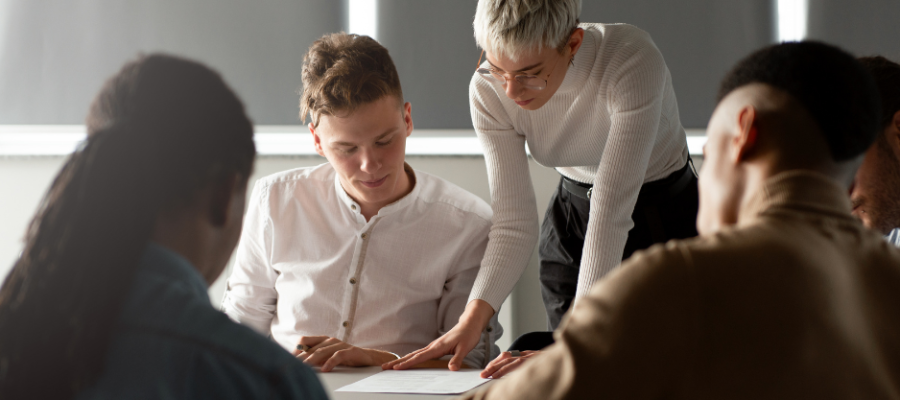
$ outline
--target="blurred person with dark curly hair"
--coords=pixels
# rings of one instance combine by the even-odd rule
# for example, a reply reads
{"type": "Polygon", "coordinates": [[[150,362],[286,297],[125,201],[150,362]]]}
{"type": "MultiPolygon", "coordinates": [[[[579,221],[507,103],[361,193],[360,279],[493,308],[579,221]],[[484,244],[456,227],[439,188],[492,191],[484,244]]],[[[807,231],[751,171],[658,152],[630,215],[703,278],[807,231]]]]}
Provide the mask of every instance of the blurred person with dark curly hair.
{"type": "Polygon", "coordinates": [[[326,395],[314,372],[269,340],[232,321],[209,302],[208,287],[223,271],[241,232],[247,185],[255,157],[252,125],[240,100],[216,72],[198,63],[177,57],[155,54],[128,63],[106,83],[89,110],[87,139],[67,160],[43,200],[27,232],[25,249],[0,290],[0,389],[1,399],[247,399],[251,398],[326,399],[326,395]]]}

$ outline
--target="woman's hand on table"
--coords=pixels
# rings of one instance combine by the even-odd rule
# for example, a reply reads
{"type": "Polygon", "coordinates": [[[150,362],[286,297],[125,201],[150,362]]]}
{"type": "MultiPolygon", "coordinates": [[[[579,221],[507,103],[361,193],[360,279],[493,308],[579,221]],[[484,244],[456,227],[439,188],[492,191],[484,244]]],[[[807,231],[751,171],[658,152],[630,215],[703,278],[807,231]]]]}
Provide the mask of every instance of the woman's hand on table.
{"type": "Polygon", "coordinates": [[[449,354],[453,355],[448,364],[449,369],[455,371],[460,369],[463,365],[463,359],[479,342],[483,331],[493,315],[494,311],[490,305],[482,300],[473,300],[467,305],[466,310],[460,318],[459,323],[446,333],[433,341],[427,347],[414,351],[399,359],[382,364],[382,369],[407,369],[426,361],[436,359],[449,354]]]}
{"type": "Polygon", "coordinates": [[[337,366],[345,366],[356,367],[378,365],[397,359],[396,355],[389,352],[353,346],[338,339],[326,336],[304,336],[299,339],[297,348],[292,351],[293,355],[308,365],[320,367],[322,372],[328,372],[337,366]]]}
{"type": "Polygon", "coordinates": [[[486,368],[480,374],[481,378],[500,378],[518,368],[526,362],[530,358],[541,353],[540,351],[523,351],[515,353],[508,351],[502,353],[488,364],[486,368]]]}

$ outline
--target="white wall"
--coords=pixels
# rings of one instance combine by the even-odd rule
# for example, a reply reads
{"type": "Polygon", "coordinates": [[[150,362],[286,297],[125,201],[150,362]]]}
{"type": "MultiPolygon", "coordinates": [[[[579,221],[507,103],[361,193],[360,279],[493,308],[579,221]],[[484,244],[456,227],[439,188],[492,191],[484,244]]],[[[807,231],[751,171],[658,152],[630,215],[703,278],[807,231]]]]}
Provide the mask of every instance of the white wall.
{"type": "MultiPolygon", "coordinates": [[[[41,157],[29,158],[17,157],[13,158],[0,158],[0,213],[0,277],[5,277],[21,250],[24,231],[37,206],[40,199],[64,161],[63,157],[41,157]]],[[[507,332],[499,344],[501,348],[506,348],[512,339],[522,333],[546,329],[546,317],[540,294],[536,249],[529,265],[514,291],[501,310],[500,319],[507,332]]],[[[407,161],[416,169],[442,177],[479,196],[489,202],[489,192],[484,157],[449,157],[410,157],[407,161]]],[[[281,170],[320,164],[325,159],[317,157],[263,157],[258,159],[252,180],[281,170]]],[[[560,177],[554,170],[540,166],[531,160],[530,167],[541,218],[560,177]]],[[[225,285],[225,279],[230,273],[230,266],[210,289],[210,296],[216,306],[220,303],[225,285]]]]}

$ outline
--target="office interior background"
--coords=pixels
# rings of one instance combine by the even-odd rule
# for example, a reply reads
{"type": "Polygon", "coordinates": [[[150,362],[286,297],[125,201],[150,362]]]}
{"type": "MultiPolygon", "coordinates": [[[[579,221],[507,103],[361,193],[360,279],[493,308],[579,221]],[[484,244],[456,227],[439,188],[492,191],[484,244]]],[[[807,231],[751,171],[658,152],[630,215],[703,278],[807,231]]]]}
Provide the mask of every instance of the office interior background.
{"type": "MultiPolygon", "coordinates": [[[[326,161],[314,153],[310,136],[297,111],[303,55],[312,42],[323,34],[340,31],[371,35],[389,49],[401,78],[405,99],[411,103],[415,130],[408,143],[408,162],[416,169],[436,174],[490,201],[484,160],[469,117],[468,86],[479,56],[471,28],[477,0],[0,0],[0,277],[5,277],[21,250],[24,231],[41,198],[66,156],[84,136],[83,122],[91,100],[106,79],[137,54],[160,51],[200,60],[219,71],[244,101],[256,125],[259,154],[252,180],[281,170],[316,165],[326,161]]],[[[759,47],[785,40],[817,39],[836,44],[859,56],[879,54],[900,62],[900,0],[583,0],[582,22],[629,23],[649,32],[665,59],[672,76],[682,122],[687,131],[691,151],[699,168],[706,124],[714,108],[718,81],[736,61],[759,47]]],[[[500,347],[519,334],[547,327],[537,277],[536,250],[527,270],[501,311],[500,319],[507,331],[500,347]]],[[[559,178],[557,172],[531,162],[530,168],[541,217],[559,178]]],[[[230,267],[210,289],[212,303],[219,304],[230,267]]]]}

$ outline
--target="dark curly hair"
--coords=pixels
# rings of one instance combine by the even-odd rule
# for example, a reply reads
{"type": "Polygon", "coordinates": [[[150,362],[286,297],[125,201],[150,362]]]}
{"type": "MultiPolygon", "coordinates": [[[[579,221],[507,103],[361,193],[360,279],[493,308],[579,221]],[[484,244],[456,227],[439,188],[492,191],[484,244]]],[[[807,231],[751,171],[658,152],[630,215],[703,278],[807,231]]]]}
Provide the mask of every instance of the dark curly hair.
{"type": "Polygon", "coordinates": [[[114,328],[135,275],[139,259],[149,240],[159,213],[178,209],[193,200],[199,190],[238,174],[247,180],[255,157],[252,125],[240,100],[215,71],[195,62],[167,55],[150,55],[125,65],[119,73],[107,81],[91,107],[87,121],[89,138],[70,156],[51,185],[27,231],[25,248],[0,290],[0,399],[36,398],[68,399],[95,382],[100,376],[114,328]]]}
{"type": "Polygon", "coordinates": [[[892,61],[882,56],[872,56],[868,57],[861,57],[858,59],[862,64],[873,76],[879,93],[882,107],[882,115],[881,128],[884,129],[892,122],[894,116],[900,109],[900,64],[892,61]]]}
{"type": "Polygon", "coordinates": [[[805,41],[784,43],[766,47],[751,54],[739,62],[723,79],[718,95],[718,101],[737,88],[752,83],[762,83],[770,85],[787,93],[809,112],[821,131],[829,147],[832,159],[837,162],[846,161],[864,153],[875,140],[881,119],[881,108],[875,83],[871,75],[853,56],[834,46],[819,42],[805,41]]]}

